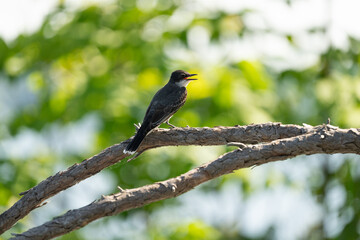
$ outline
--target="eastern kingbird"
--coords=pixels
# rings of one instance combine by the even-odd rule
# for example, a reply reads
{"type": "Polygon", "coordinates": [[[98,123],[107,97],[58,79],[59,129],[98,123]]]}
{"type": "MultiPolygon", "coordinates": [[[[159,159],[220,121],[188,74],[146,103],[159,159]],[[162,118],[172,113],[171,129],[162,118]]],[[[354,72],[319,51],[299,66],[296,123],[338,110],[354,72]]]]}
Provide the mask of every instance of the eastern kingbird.
{"type": "Polygon", "coordinates": [[[190,74],[182,70],[175,70],[171,75],[169,82],[155,94],[146,112],[143,122],[137,132],[135,136],[132,140],[124,150],[123,152],[127,154],[131,154],[135,153],[141,143],[147,134],[155,128],[164,122],[170,126],[175,128],[175,126],[169,123],[169,120],[172,116],[175,113],[183,106],[186,100],[187,96],[187,92],[186,87],[190,81],[198,79],[189,78],[198,74],[190,74]]]}

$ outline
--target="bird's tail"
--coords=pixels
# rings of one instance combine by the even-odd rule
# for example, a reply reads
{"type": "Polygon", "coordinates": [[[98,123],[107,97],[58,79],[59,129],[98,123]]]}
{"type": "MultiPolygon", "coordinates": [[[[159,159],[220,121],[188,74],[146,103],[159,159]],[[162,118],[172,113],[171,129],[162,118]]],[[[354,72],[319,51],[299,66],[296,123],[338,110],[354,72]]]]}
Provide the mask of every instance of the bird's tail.
{"type": "Polygon", "coordinates": [[[149,131],[141,126],[139,130],[137,132],[135,136],[125,149],[122,151],[126,154],[131,154],[135,153],[138,148],[147,134],[148,132],[149,131]]]}

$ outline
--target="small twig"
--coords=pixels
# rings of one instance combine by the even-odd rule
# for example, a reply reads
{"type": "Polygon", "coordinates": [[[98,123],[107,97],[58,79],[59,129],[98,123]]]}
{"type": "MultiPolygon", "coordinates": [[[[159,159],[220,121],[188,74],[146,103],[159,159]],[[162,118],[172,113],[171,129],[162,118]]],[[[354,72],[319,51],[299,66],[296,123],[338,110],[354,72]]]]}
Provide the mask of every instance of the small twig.
{"type": "Polygon", "coordinates": [[[119,191],[120,192],[124,192],[125,190],[119,186],[117,186],[117,187],[119,191]]]}
{"type": "Polygon", "coordinates": [[[28,193],[31,189],[29,189],[25,191],[19,193],[20,196],[22,196],[28,193]]]}
{"type": "Polygon", "coordinates": [[[43,206],[49,203],[46,201],[36,206],[36,208],[42,207],[43,206]]]}
{"type": "Polygon", "coordinates": [[[135,133],[140,129],[141,125],[141,123],[135,124],[137,123],[134,123],[135,129],[136,127],[136,132],[135,133]]]}
{"type": "Polygon", "coordinates": [[[238,149],[242,149],[248,146],[244,144],[239,142],[230,142],[225,145],[230,146],[234,146],[240,148],[238,149]]]}

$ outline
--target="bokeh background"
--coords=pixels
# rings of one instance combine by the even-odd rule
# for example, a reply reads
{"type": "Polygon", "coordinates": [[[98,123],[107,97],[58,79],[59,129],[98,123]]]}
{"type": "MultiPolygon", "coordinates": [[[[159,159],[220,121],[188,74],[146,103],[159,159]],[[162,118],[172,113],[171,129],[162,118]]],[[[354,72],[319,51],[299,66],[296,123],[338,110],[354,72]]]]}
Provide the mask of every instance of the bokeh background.
{"type": "MultiPolygon", "coordinates": [[[[248,0],[241,1],[179,0],[111,0],[103,1],[49,0],[15,0],[0,2],[0,211],[4,211],[19,199],[19,193],[32,187],[47,177],[132,136],[135,130],[133,124],[141,121],[152,96],[168,79],[173,70],[180,69],[199,74],[199,81],[193,82],[188,87],[188,102],[172,119],[174,125],[196,127],[273,122],[319,125],[331,118],[331,124],[346,128],[360,128],[360,13],[360,3],[356,0],[248,0]]],[[[207,183],[177,198],[159,202],[115,216],[96,221],[81,229],[58,239],[288,239],[358,239],[360,232],[360,157],[353,155],[315,155],[269,164],[250,169],[240,170],[207,183]]],[[[177,176],[232,149],[223,147],[169,147],[149,151],[134,161],[113,166],[50,199],[47,205],[35,210],[1,237],[6,240],[12,232],[21,232],[43,223],[68,210],[86,205],[102,195],[117,192],[117,186],[132,188],[177,176]]]]}

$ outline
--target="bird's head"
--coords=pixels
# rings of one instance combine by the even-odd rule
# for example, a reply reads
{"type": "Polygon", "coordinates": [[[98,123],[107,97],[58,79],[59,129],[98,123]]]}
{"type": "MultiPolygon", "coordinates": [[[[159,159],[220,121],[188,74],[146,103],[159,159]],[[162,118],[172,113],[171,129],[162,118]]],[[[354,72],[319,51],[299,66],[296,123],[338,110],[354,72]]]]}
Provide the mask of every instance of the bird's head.
{"type": "Polygon", "coordinates": [[[170,78],[170,82],[172,82],[176,84],[181,87],[186,87],[190,81],[197,80],[196,78],[192,78],[190,77],[198,75],[196,74],[191,74],[182,70],[177,70],[172,73],[170,78]]]}

